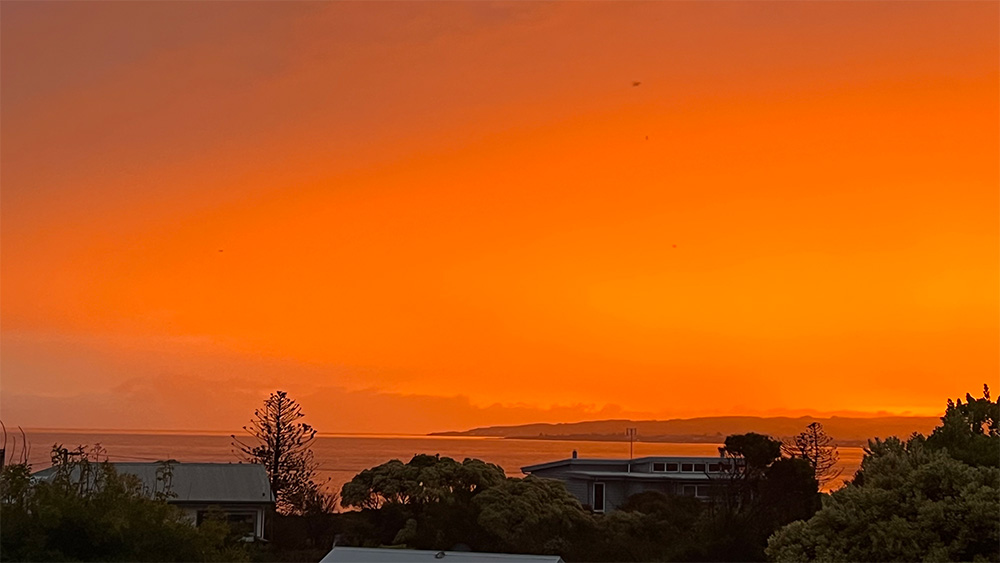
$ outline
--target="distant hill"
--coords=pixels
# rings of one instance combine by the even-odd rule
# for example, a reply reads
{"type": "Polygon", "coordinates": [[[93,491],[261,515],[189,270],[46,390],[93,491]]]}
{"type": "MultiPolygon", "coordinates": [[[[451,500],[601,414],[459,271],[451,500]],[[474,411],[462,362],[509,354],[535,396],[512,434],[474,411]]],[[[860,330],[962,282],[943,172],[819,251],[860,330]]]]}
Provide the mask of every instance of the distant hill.
{"type": "Polygon", "coordinates": [[[794,436],[803,431],[809,423],[818,422],[822,424],[827,434],[834,438],[839,445],[866,445],[868,438],[893,436],[906,437],[915,432],[927,434],[941,422],[938,417],[920,417],[892,416],[868,418],[840,417],[819,418],[815,417],[770,417],[729,416],[682,419],[634,421],[622,419],[578,422],[574,423],[539,423],[510,426],[496,426],[476,428],[467,431],[430,433],[437,436],[477,436],[528,439],[624,441],[625,428],[637,427],[637,441],[649,442],[710,443],[721,443],[727,435],[755,432],[781,438],[794,436]]]}

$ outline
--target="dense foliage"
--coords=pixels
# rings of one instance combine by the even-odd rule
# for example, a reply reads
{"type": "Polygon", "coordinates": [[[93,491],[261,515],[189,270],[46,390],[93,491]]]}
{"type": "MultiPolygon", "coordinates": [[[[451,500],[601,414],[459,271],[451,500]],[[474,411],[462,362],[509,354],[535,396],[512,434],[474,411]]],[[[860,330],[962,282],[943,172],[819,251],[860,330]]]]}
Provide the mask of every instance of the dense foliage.
{"type": "Polygon", "coordinates": [[[459,548],[508,553],[556,554],[568,561],[621,561],[762,560],[767,538],[778,527],[796,518],[809,518],[819,506],[817,485],[812,468],[805,460],[780,459],[780,442],[766,436],[751,434],[727,438],[727,455],[739,470],[719,485],[713,502],[649,492],[633,496],[619,511],[597,515],[585,509],[560,481],[534,478],[507,478],[500,467],[470,458],[460,462],[447,457],[418,455],[405,464],[397,459],[361,472],[342,488],[342,504],[361,511],[338,515],[337,524],[344,545],[399,545],[412,548],[443,550],[459,548]]]}
{"type": "Polygon", "coordinates": [[[952,457],[974,466],[1000,467],[1000,402],[991,400],[988,386],[984,385],[983,397],[977,399],[966,393],[966,402],[948,400],[947,407],[940,426],[936,428],[928,438],[926,445],[929,449],[944,450],[952,457]]]}
{"type": "Polygon", "coordinates": [[[997,430],[997,403],[990,400],[987,387],[983,398],[975,399],[967,395],[967,403],[949,401],[942,423],[927,439],[917,434],[905,441],[894,437],[870,441],[862,466],[851,483],[827,497],[822,510],[808,520],[795,522],[776,533],[769,542],[768,555],[776,561],[836,560],[855,561],[1000,561],[1000,435],[997,430]]]}
{"type": "Polygon", "coordinates": [[[410,462],[404,464],[398,460],[393,460],[373,468],[364,470],[343,487],[341,497],[342,506],[356,508],[377,509],[388,503],[404,505],[425,505],[438,502],[457,503],[468,502],[477,493],[504,482],[505,476],[501,467],[475,459],[467,459],[461,463],[446,457],[423,455],[415,455],[410,462]]]}
{"type": "Polygon", "coordinates": [[[244,561],[248,556],[242,544],[230,534],[224,518],[208,519],[198,528],[175,507],[168,504],[169,488],[165,486],[155,491],[147,490],[136,476],[117,473],[111,464],[97,461],[96,456],[81,449],[71,452],[56,446],[53,457],[55,472],[50,480],[33,479],[28,464],[7,465],[0,472],[0,553],[4,560],[29,561],[244,561]]]}
{"type": "Polygon", "coordinates": [[[837,453],[820,426],[809,427],[786,447],[773,437],[752,433],[727,437],[722,452],[732,471],[712,482],[711,498],[705,500],[647,492],[635,495],[617,510],[606,514],[593,513],[579,504],[560,481],[506,478],[501,467],[470,458],[460,462],[446,457],[418,455],[408,462],[394,460],[361,472],[342,489],[343,505],[357,510],[329,516],[323,538],[340,535],[339,545],[390,546],[440,550],[465,549],[511,553],[557,554],[567,561],[761,561],[768,557],[779,561],[822,560],[943,560],[1000,561],[1000,456],[996,405],[985,391],[983,398],[950,402],[941,424],[929,438],[873,440],[853,482],[830,495],[820,495],[818,478],[829,478],[829,462],[837,453]]]}

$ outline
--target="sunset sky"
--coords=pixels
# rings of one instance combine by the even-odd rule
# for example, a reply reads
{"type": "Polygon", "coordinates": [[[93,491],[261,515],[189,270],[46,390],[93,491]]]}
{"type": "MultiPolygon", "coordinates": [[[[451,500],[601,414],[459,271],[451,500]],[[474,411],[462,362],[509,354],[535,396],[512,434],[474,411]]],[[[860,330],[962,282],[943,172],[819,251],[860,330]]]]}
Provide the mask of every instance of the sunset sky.
{"type": "Polygon", "coordinates": [[[4,2],[0,19],[0,245],[0,415],[8,427],[237,430],[272,389],[287,390],[322,432],[426,432],[495,424],[629,417],[662,418],[740,414],[877,413],[940,415],[946,400],[1000,380],[1000,2],[272,2],[4,2]]]}

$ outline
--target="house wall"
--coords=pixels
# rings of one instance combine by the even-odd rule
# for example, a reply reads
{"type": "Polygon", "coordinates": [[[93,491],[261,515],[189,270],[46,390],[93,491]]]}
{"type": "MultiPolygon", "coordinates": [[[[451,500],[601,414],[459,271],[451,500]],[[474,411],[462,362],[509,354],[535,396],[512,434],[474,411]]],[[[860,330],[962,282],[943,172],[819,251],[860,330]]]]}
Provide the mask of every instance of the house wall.
{"type": "MultiPolygon", "coordinates": [[[[532,475],[541,478],[561,480],[567,489],[581,504],[593,507],[595,502],[593,487],[594,482],[602,482],[605,486],[605,512],[617,509],[632,495],[647,491],[655,491],[669,495],[682,495],[684,484],[705,485],[705,481],[691,481],[685,478],[692,475],[692,471],[652,471],[653,463],[703,464],[707,466],[721,462],[717,457],[657,457],[629,463],[628,459],[617,463],[589,463],[583,459],[573,459],[571,463],[538,469],[531,471],[532,475]],[[652,479],[632,479],[621,476],[595,477],[583,477],[578,473],[587,472],[614,472],[640,474],[647,477],[651,472],[662,478],[652,479]]],[[[717,475],[717,470],[711,473],[717,475]]]]}
{"type": "Polygon", "coordinates": [[[567,489],[581,504],[592,505],[592,501],[588,496],[589,482],[576,479],[571,479],[569,480],[563,480],[564,484],[566,485],[567,489]]]}
{"type": "Polygon", "coordinates": [[[264,523],[265,513],[268,507],[267,505],[244,504],[192,504],[186,503],[177,505],[182,511],[185,517],[194,524],[198,524],[198,514],[201,512],[216,509],[220,510],[227,515],[240,515],[249,513],[253,515],[254,520],[253,527],[254,538],[264,538],[264,523]]]}
{"type": "Polygon", "coordinates": [[[594,507],[594,498],[593,483],[598,482],[605,484],[605,512],[616,510],[622,505],[633,495],[648,491],[655,491],[667,495],[680,495],[682,484],[669,481],[650,481],[599,479],[587,479],[571,478],[564,481],[569,492],[583,504],[594,507]]]}

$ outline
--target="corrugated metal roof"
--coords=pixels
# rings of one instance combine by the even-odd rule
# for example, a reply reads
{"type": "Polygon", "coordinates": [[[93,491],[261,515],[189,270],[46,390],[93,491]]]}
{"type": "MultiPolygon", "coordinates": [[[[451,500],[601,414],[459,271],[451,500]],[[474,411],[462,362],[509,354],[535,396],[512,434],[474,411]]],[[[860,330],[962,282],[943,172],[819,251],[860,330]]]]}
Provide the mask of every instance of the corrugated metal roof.
{"type": "Polygon", "coordinates": [[[322,559],[320,563],[490,563],[562,563],[562,559],[558,556],[469,552],[374,548],[335,547],[322,559]]]}
{"type": "MultiPolygon", "coordinates": [[[[232,463],[189,463],[171,462],[171,490],[176,496],[168,500],[174,503],[270,503],[274,502],[264,465],[232,463]]],[[[153,463],[111,463],[119,473],[137,475],[150,490],[162,490],[162,485],[157,484],[157,470],[163,465],[157,461],[153,463]]],[[[33,476],[40,479],[50,479],[54,474],[54,468],[49,468],[35,473],[33,476]]]]}

